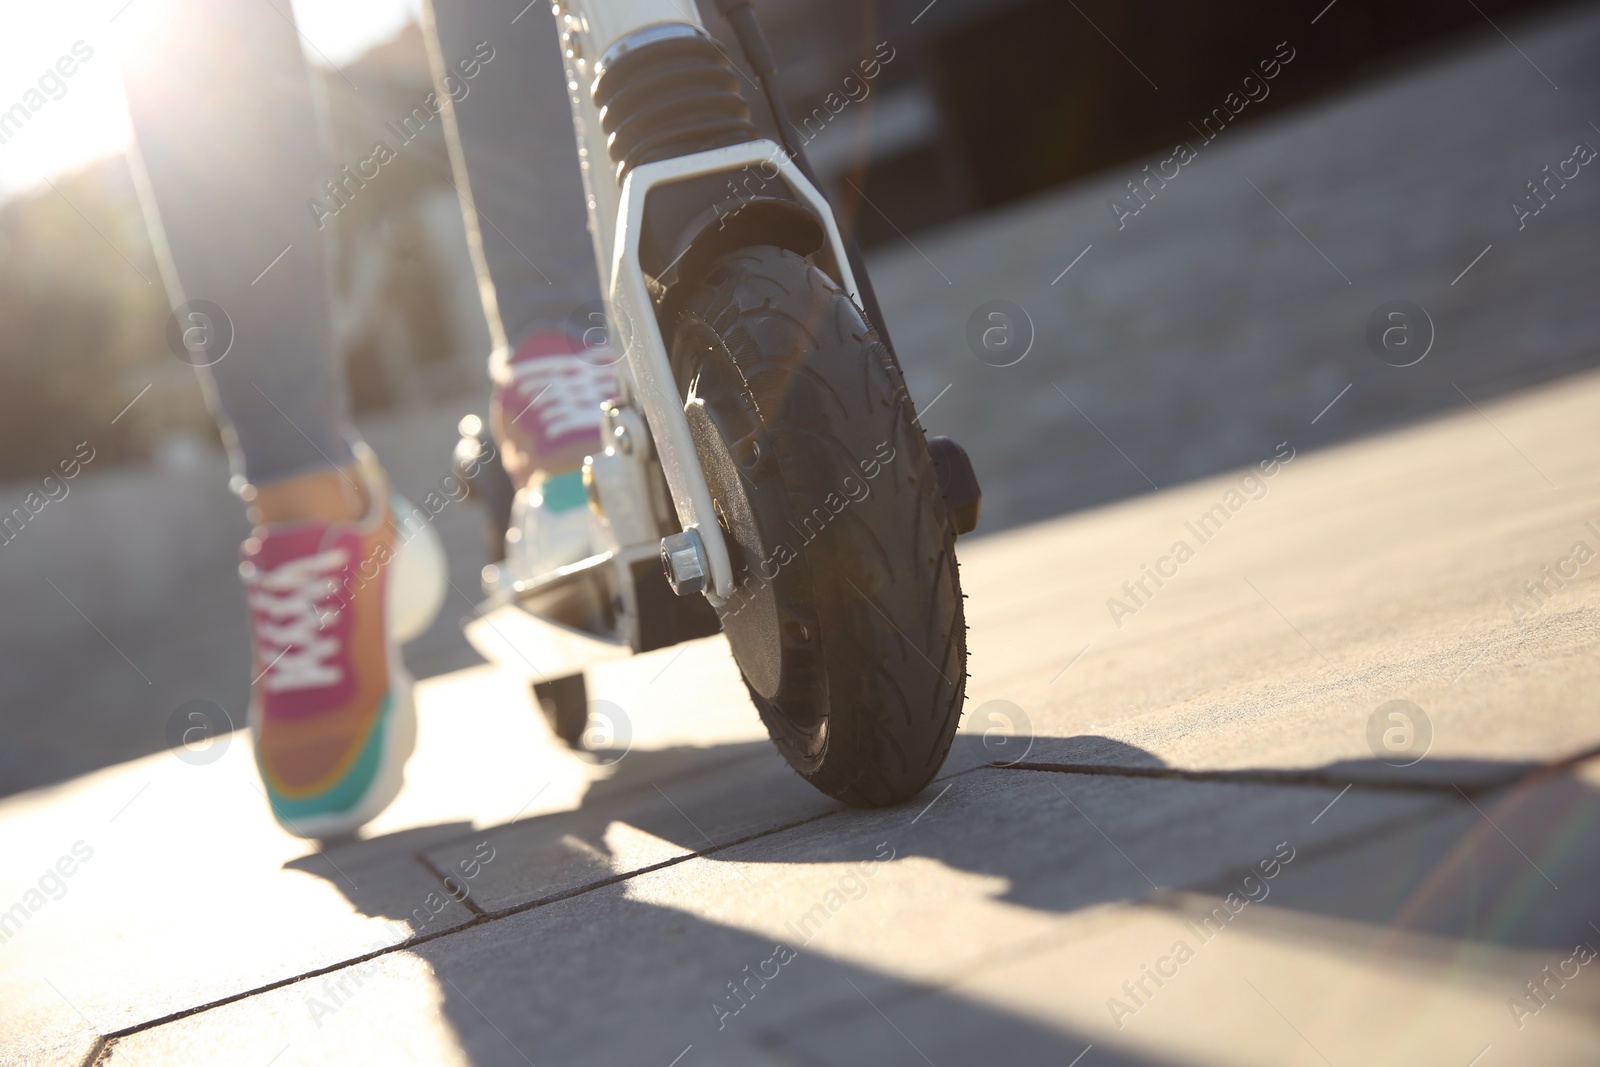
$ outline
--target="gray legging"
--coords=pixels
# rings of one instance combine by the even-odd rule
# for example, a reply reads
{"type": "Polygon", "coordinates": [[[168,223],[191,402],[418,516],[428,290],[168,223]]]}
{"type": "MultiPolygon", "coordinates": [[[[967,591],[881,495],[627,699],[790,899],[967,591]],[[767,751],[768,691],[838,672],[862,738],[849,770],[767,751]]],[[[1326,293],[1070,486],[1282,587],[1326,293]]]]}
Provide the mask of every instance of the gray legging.
{"type": "MultiPolygon", "coordinates": [[[[327,214],[338,205],[330,180],[354,195],[364,174],[381,182],[384,152],[404,151],[402,136],[429,116],[373,115],[384,146],[363,159],[330,163],[318,119],[316,101],[288,0],[148,0],[153,29],[125,61],[124,75],[143,173],[142,192],[171,302],[204,299],[224,308],[234,327],[233,348],[202,377],[240,477],[256,485],[351,461],[342,378],[331,338],[330,272],[326,257],[327,214]]],[[[434,107],[443,109],[491,336],[501,351],[536,333],[563,331],[574,310],[600,297],[556,35],[547,4],[517,0],[425,0],[437,82],[434,107]],[[451,138],[450,109],[460,136],[451,138]]]]}

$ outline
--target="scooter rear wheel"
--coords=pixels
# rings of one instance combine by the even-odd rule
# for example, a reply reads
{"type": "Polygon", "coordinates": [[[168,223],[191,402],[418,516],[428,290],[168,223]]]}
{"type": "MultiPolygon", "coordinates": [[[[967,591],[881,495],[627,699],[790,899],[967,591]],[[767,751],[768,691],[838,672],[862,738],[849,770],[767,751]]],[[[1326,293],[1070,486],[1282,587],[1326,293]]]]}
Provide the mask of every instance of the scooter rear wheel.
{"type": "Polygon", "coordinates": [[[696,445],[732,555],[738,592],[718,610],[747,686],[773,741],[788,763],[819,790],[854,806],[879,806],[910,799],[933,778],[946,757],[959,721],[966,678],[966,633],[952,522],[922,430],[894,360],[848,295],[802,257],[776,247],[753,247],[722,256],[682,304],[673,329],[672,358],[696,445]]]}

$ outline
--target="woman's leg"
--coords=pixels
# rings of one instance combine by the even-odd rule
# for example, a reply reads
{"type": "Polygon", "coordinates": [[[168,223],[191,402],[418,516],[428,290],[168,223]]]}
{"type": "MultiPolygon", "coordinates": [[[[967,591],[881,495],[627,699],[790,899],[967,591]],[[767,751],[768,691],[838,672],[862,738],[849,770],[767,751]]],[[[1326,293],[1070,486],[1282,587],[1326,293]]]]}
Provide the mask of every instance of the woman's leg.
{"type": "Polygon", "coordinates": [[[124,63],[125,81],[144,178],[146,207],[170,299],[186,326],[188,307],[206,300],[226,317],[210,324],[219,340],[231,332],[231,347],[196,356],[195,362],[218,359],[201,375],[234,463],[236,480],[261,487],[350,465],[353,455],[344,433],[343,379],[330,336],[330,285],[324,238],[306,203],[328,171],[316,118],[313,84],[287,4],[222,0],[153,0],[128,14],[141,20],[124,63]]]}
{"type": "MultiPolygon", "coordinates": [[[[424,0],[437,93],[448,101],[445,130],[495,350],[490,361],[495,390],[490,417],[506,468],[516,484],[575,481],[584,456],[598,448],[599,404],[613,394],[612,353],[590,347],[599,334],[600,293],[556,29],[547,4],[513,0],[424,0]]],[[[545,499],[566,498],[552,489],[545,499]]]]}
{"type": "Polygon", "coordinates": [[[258,767],[273,814],[291,833],[318,838],[352,831],[382,810],[399,790],[415,731],[410,689],[387,623],[387,593],[396,537],[383,475],[364,448],[359,456],[345,435],[342,374],[330,337],[332,297],[322,234],[309,203],[327,174],[310,77],[287,4],[264,0],[143,0],[126,16],[135,20],[124,72],[142,167],[135,167],[168,293],[182,329],[196,329],[189,362],[208,365],[201,377],[234,461],[236,481],[254,503],[256,529],[243,547],[241,566],[255,649],[249,716],[258,767]]]}

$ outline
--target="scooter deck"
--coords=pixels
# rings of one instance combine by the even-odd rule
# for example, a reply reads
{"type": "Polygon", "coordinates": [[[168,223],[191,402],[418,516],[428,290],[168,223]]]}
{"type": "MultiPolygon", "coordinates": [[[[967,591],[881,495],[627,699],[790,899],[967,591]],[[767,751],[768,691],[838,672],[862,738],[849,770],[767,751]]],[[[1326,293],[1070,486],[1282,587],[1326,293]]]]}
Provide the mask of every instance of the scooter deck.
{"type": "Polygon", "coordinates": [[[475,650],[497,667],[533,682],[540,682],[577,673],[592,665],[629,657],[634,653],[626,642],[606,640],[589,633],[535,614],[516,602],[485,605],[480,614],[465,625],[465,634],[475,650]]]}

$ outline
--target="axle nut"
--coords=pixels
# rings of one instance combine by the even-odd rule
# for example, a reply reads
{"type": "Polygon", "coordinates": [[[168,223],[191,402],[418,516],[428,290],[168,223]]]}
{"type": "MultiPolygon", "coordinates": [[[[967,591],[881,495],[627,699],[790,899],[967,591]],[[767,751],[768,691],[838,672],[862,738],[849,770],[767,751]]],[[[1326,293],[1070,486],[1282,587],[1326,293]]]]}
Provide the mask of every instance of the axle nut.
{"type": "Polygon", "coordinates": [[[675,594],[679,596],[688,596],[704,592],[707,586],[708,570],[703,543],[697,530],[691,529],[686,531],[663,538],[660,545],[660,554],[665,575],[675,594]]]}

